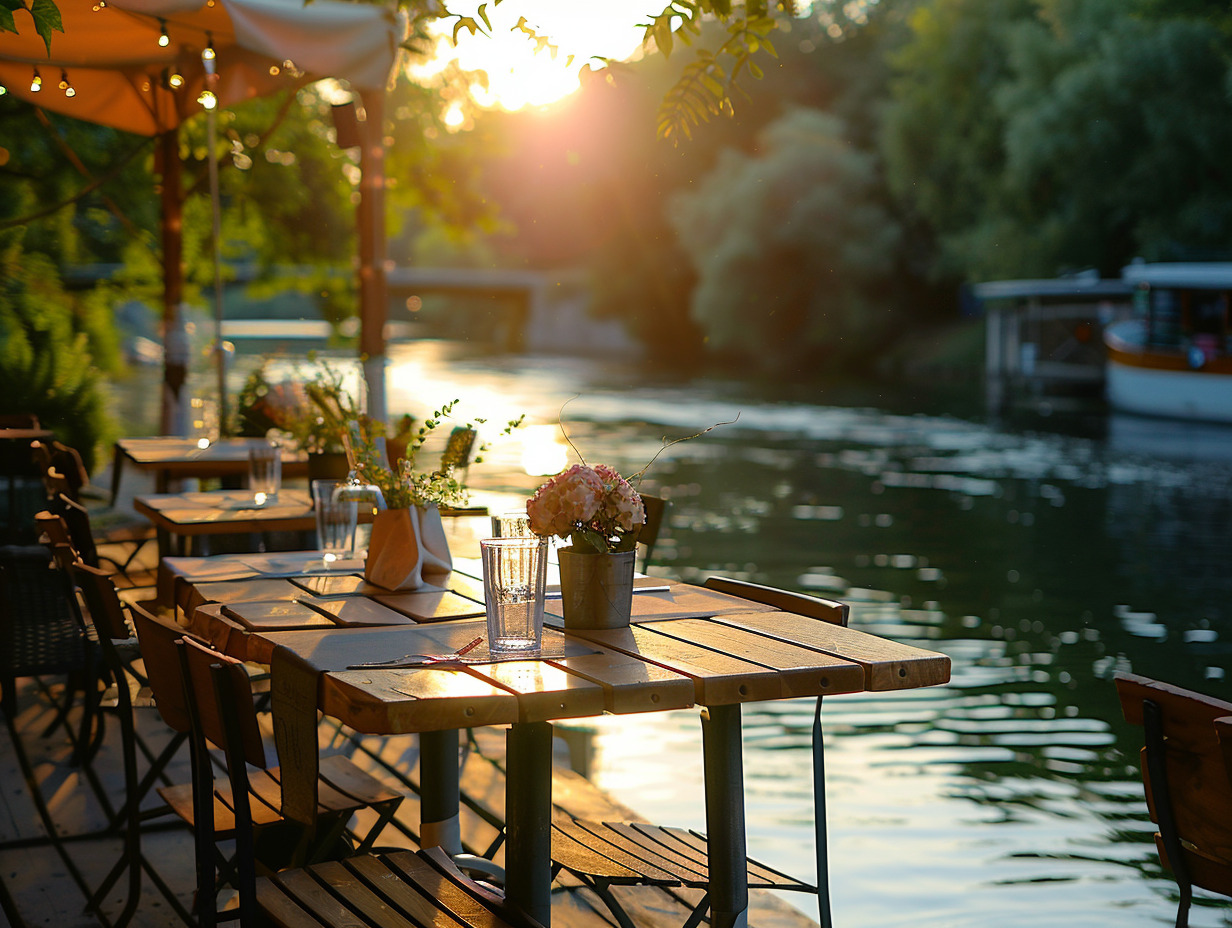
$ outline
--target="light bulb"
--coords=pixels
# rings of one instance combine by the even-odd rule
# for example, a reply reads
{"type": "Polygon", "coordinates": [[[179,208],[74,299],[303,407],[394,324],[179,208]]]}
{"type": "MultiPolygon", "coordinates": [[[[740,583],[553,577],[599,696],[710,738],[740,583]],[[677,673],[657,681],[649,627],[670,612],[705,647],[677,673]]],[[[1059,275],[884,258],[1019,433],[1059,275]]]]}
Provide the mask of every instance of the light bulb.
{"type": "Polygon", "coordinates": [[[217,98],[211,91],[205,90],[197,97],[197,102],[204,108],[208,110],[216,109],[217,103],[217,98]]]}
{"type": "Polygon", "coordinates": [[[3,96],[7,94],[7,87],[0,83],[0,96],[3,96]]]}
{"type": "Polygon", "coordinates": [[[178,72],[172,72],[168,78],[168,84],[173,89],[178,89],[184,85],[184,76],[178,72]]]}
{"type": "Polygon", "coordinates": [[[170,43],[170,39],[167,32],[165,20],[159,19],[160,29],[160,34],[158,40],[158,46],[166,48],[170,43]]]}
{"type": "Polygon", "coordinates": [[[40,92],[42,88],[42,79],[37,68],[35,68],[33,74],[30,86],[30,92],[40,92]]]}
{"type": "Polygon", "coordinates": [[[59,89],[63,91],[68,89],[70,85],[66,73],[64,69],[62,69],[58,85],[59,89]]]}
{"type": "Polygon", "coordinates": [[[207,43],[201,54],[202,60],[206,61],[215,60],[216,54],[212,40],[212,35],[207,33],[207,43]]]}

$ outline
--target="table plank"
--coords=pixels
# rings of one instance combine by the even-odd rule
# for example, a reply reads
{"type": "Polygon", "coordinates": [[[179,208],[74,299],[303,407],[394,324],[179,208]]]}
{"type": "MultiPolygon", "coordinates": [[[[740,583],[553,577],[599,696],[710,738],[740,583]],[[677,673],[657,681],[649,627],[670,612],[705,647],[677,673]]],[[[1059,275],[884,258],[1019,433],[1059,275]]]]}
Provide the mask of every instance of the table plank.
{"type": "Polygon", "coordinates": [[[326,714],[346,721],[348,726],[363,733],[384,734],[443,730],[497,724],[508,724],[518,721],[518,698],[515,694],[465,672],[425,668],[410,670],[374,670],[330,672],[322,677],[320,706],[326,714]]]}
{"type": "MultiPolygon", "coordinates": [[[[885,691],[943,684],[949,681],[951,661],[948,656],[859,631],[803,616],[784,612],[771,615],[763,613],[742,615],[729,621],[735,624],[860,664],[865,670],[865,689],[869,691],[885,691]]],[[[726,623],[727,619],[720,617],[715,622],[726,623]]]]}
{"type": "Polygon", "coordinates": [[[518,695],[519,721],[529,722],[600,715],[605,707],[605,693],[601,685],[545,661],[528,660],[466,666],[467,672],[518,695]]]}
{"type": "MultiPolygon", "coordinates": [[[[692,679],[694,683],[696,703],[704,705],[735,703],[782,698],[784,694],[783,672],[756,662],[718,651],[641,626],[610,630],[573,630],[570,634],[638,658],[692,679]]],[[[822,692],[851,692],[833,686],[832,680],[831,685],[822,692]]]]}
{"type": "MultiPolygon", "coordinates": [[[[731,624],[704,619],[682,619],[650,623],[643,626],[667,635],[737,657],[756,654],[756,663],[780,671],[784,697],[814,696],[837,692],[858,692],[864,689],[865,671],[861,665],[797,643],[771,637],[733,624],[746,618],[740,615],[731,624]]],[[[758,614],[758,620],[777,624],[787,613],[774,612],[758,614]]]]}
{"type": "Polygon", "coordinates": [[[360,574],[341,574],[337,575],[328,575],[295,577],[287,578],[293,583],[315,596],[322,598],[331,598],[343,596],[362,596],[388,592],[382,588],[370,583],[360,574]]]}
{"type": "Polygon", "coordinates": [[[338,626],[348,627],[379,626],[396,626],[413,624],[410,618],[373,600],[362,597],[340,597],[331,599],[317,599],[305,600],[306,605],[327,616],[338,626]]]}
{"type": "Polygon", "coordinates": [[[421,590],[391,593],[387,592],[372,594],[372,598],[385,606],[419,622],[433,622],[486,616],[486,609],[482,602],[478,602],[450,590],[421,590]]]}
{"type": "Polygon", "coordinates": [[[604,710],[614,714],[623,714],[691,707],[694,703],[694,684],[691,678],[617,651],[600,648],[594,653],[552,660],[551,663],[604,687],[604,710]]]}
{"type": "MultiPolygon", "coordinates": [[[[676,582],[657,581],[669,585],[668,591],[637,593],[632,598],[631,621],[638,623],[656,620],[701,617],[732,613],[743,613],[751,611],[774,611],[775,608],[723,593],[676,582]]],[[[549,598],[545,607],[545,613],[563,622],[562,604],[559,598],[549,598]]],[[[654,578],[647,578],[640,581],[642,586],[655,583],[654,578]]]]}

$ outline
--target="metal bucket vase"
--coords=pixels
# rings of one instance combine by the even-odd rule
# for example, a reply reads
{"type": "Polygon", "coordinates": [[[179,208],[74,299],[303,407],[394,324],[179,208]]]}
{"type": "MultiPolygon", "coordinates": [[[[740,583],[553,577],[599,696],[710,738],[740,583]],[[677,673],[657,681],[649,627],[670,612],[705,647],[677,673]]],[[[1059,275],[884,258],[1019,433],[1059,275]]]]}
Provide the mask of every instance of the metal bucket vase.
{"type": "Polygon", "coordinates": [[[560,576],[564,625],[566,629],[605,629],[626,627],[630,624],[635,556],[635,551],[612,553],[579,553],[563,547],[559,552],[560,576]]]}

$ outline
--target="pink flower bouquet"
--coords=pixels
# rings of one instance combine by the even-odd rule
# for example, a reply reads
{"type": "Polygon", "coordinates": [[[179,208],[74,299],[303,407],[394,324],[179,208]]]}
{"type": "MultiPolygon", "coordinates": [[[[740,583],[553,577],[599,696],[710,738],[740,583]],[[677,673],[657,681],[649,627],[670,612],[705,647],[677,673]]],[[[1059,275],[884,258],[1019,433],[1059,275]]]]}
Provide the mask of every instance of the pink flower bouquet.
{"type": "Polygon", "coordinates": [[[540,536],[570,537],[575,551],[601,553],[634,550],[638,534],[645,521],[645,512],[640,496],[618,472],[609,466],[577,464],[553,477],[540,487],[526,505],[531,531],[540,536]]]}

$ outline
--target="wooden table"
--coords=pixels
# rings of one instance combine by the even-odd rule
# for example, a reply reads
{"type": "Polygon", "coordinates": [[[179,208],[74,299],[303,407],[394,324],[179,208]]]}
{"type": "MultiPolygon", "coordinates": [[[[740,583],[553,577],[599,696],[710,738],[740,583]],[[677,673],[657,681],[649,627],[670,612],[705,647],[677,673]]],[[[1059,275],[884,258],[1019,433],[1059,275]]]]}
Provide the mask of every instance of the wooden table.
{"type": "Polygon", "coordinates": [[[250,490],[195,491],[138,496],[133,499],[133,509],[149,518],[157,530],[160,555],[187,555],[192,541],[204,536],[275,532],[307,532],[315,530],[315,520],[310,493],[304,489],[283,487],[274,501],[258,504],[250,490]]]}
{"type": "MultiPolygon", "coordinates": [[[[506,809],[508,841],[506,891],[510,901],[547,926],[550,919],[551,721],[603,713],[634,714],[701,705],[713,924],[725,928],[746,925],[748,904],[741,741],[741,703],[761,700],[916,688],[948,682],[951,660],[943,655],[678,582],[665,591],[635,594],[635,624],[627,629],[582,632],[545,629],[544,653],[533,659],[491,661],[479,646],[462,664],[401,669],[347,668],[404,654],[448,654],[485,631],[482,617],[344,629],[335,624],[281,630],[261,622],[270,601],[232,601],[198,609],[195,622],[226,629],[226,641],[244,656],[271,656],[279,752],[283,768],[303,775],[283,783],[287,809],[315,809],[312,787],[317,753],[316,708],[365,734],[421,733],[424,832],[450,848],[457,819],[457,728],[509,723],[506,809]],[[245,626],[244,634],[231,638],[235,626],[245,626]]],[[[229,557],[247,581],[288,580],[292,587],[304,586],[305,597],[283,594],[317,611],[307,587],[320,579],[261,577],[233,556],[167,562],[168,571],[208,596],[267,595],[271,590],[209,587],[224,578],[229,557]]],[[[455,566],[449,592],[477,603],[482,585],[455,566]]],[[[348,580],[356,588],[347,595],[377,602],[380,597],[348,580]]],[[[560,626],[559,602],[548,601],[549,625],[560,626]]]]}
{"type": "MultiPolygon", "coordinates": [[[[202,449],[196,439],[173,437],[121,438],[114,445],[111,491],[113,505],[118,494],[123,466],[127,462],[142,471],[155,473],[156,493],[166,493],[172,479],[243,476],[248,473],[248,449],[255,443],[264,443],[264,438],[228,438],[212,442],[202,449]]],[[[285,478],[307,475],[307,454],[284,447],[282,451],[282,473],[285,478]]]]}
{"type": "MultiPolygon", "coordinates": [[[[193,538],[215,535],[256,534],[270,532],[314,532],[316,527],[314,510],[310,491],[284,486],[274,501],[258,503],[248,490],[211,490],[138,496],[133,499],[134,509],[151,520],[157,530],[160,556],[187,556],[193,538]]],[[[445,518],[488,515],[487,506],[443,508],[440,515],[445,518]]],[[[358,508],[358,521],[362,524],[370,523],[373,517],[372,508],[361,504],[358,508]]]]}

